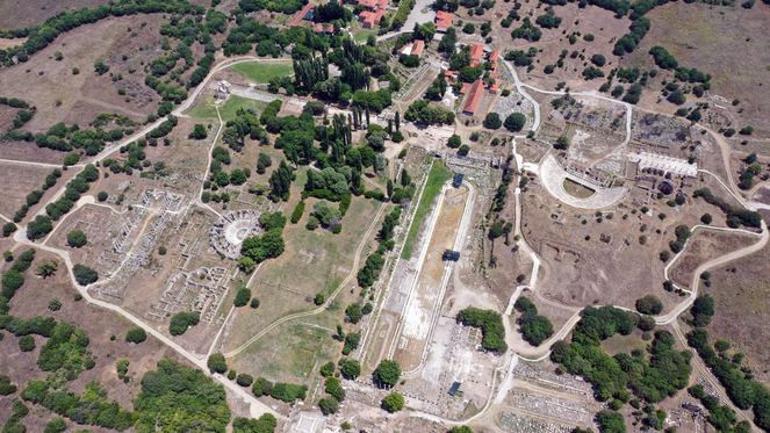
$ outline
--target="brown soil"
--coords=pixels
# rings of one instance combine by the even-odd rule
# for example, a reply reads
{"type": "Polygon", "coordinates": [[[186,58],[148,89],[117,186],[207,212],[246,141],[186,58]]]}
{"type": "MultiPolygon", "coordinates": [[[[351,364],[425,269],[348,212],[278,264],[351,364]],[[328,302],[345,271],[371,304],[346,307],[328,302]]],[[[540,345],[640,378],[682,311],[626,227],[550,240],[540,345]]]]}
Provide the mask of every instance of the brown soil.
{"type": "Polygon", "coordinates": [[[762,251],[711,272],[712,286],[703,290],[713,296],[716,302],[716,312],[709,328],[713,339],[722,338],[730,341],[735,349],[746,354],[746,362],[752,369],[759,380],[770,385],[770,352],[766,343],[770,338],[770,327],[766,326],[770,318],[770,304],[767,300],[770,292],[767,257],[770,252],[770,247],[766,247],[762,251]]]}

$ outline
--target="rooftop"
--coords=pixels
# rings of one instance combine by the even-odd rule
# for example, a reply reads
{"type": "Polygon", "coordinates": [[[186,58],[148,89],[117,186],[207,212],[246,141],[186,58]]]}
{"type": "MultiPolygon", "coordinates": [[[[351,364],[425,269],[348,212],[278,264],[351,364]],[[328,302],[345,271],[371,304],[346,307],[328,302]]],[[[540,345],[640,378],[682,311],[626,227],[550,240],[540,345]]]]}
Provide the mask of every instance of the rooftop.
{"type": "Polygon", "coordinates": [[[435,22],[437,30],[442,31],[446,31],[452,24],[453,20],[453,16],[451,13],[444,11],[438,11],[435,18],[435,22]]]}
{"type": "Polygon", "coordinates": [[[478,79],[468,87],[468,91],[465,100],[463,108],[463,113],[471,115],[474,115],[478,109],[483,95],[484,87],[482,79],[478,79]]]}

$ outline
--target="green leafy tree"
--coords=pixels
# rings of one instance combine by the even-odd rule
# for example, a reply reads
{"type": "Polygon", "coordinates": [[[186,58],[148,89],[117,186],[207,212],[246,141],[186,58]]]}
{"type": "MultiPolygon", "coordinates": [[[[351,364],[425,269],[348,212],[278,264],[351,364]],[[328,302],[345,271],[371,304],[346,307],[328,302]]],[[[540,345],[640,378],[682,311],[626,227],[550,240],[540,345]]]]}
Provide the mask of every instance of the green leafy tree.
{"type": "Polygon", "coordinates": [[[134,327],[129,330],[126,334],[125,340],[130,343],[137,344],[141,343],[145,341],[147,337],[145,330],[139,327],[134,327]]]}
{"type": "Polygon", "coordinates": [[[98,280],[98,273],[94,270],[87,266],[81,264],[77,264],[73,266],[72,272],[79,285],[86,286],[95,282],[98,280]]]}
{"type": "Polygon", "coordinates": [[[342,375],[345,379],[352,380],[357,379],[360,375],[361,371],[361,367],[359,362],[353,359],[344,358],[339,361],[339,365],[340,371],[342,375]]]}
{"type": "Polygon", "coordinates": [[[172,316],[169,326],[169,332],[174,336],[178,336],[184,334],[189,328],[198,324],[200,319],[200,313],[196,312],[179,312],[172,316]]]}
{"type": "Polygon", "coordinates": [[[81,248],[87,244],[87,238],[85,233],[81,230],[71,230],[67,235],[67,242],[70,247],[77,248],[81,248]]]}
{"type": "Polygon", "coordinates": [[[386,388],[391,388],[397,384],[401,375],[401,369],[399,364],[393,360],[382,360],[373,373],[374,382],[379,386],[386,388]]]}
{"type": "Polygon", "coordinates": [[[381,406],[385,410],[390,413],[394,413],[399,411],[403,409],[405,405],[405,400],[402,394],[396,392],[392,392],[382,399],[381,406]]]}
{"type": "Polygon", "coordinates": [[[227,372],[228,368],[225,357],[222,353],[218,352],[210,355],[207,361],[207,366],[210,372],[215,373],[223,374],[227,372]]]}
{"type": "Polygon", "coordinates": [[[522,130],[526,122],[526,118],[524,114],[520,113],[512,113],[506,117],[504,123],[504,127],[508,130],[512,132],[518,132],[522,130]]]}

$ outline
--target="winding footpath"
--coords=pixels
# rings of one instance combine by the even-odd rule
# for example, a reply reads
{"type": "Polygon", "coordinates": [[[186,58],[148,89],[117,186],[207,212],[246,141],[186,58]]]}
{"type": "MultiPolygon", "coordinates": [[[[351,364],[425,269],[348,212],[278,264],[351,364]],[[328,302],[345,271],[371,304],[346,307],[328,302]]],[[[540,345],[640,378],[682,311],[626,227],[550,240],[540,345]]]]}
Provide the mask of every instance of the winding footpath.
{"type": "MultiPolygon", "coordinates": [[[[65,263],[72,286],[76,289],[87,303],[114,312],[142,329],[176,352],[195,366],[211,376],[215,380],[220,383],[234,395],[240,398],[249,405],[250,416],[256,418],[266,413],[270,413],[277,417],[283,417],[268,406],[257,399],[245,389],[219,374],[211,374],[207,367],[206,360],[183,347],[127,310],[117,305],[95,298],[88,292],[87,288],[77,283],[72,272],[74,265],[67,251],[45,245],[45,243],[35,243],[26,238],[26,226],[21,226],[14,234],[13,238],[18,244],[30,246],[59,256],[65,263]]],[[[200,94],[207,86],[212,77],[218,72],[237,63],[253,61],[260,59],[251,55],[224,60],[215,66],[206,77],[192,92],[185,101],[178,106],[171,114],[177,116],[184,116],[183,112],[190,108],[200,94]]],[[[141,130],[118,142],[105,147],[100,154],[87,162],[92,164],[103,160],[118,151],[121,147],[144,137],[164,121],[165,117],[147,125],[141,130]]],[[[44,214],[46,205],[56,201],[64,194],[65,186],[60,186],[57,192],[40,205],[37,215],[44,214]]],[[[87,164],[80,164],[73,167],[80,168],[76,175],[84,170],[87,164]]],[[[46,163],[26,163],[30,165],[49,167],[46,163]]],[[[220,127],[216,136],[218,137],[222,128],[222,121],[220,116],[220,127]]],[[[52,232],[56,230],[63,220],[57,223],[52,232]]],[[[1,162],[17,163],[16,161],[8,160],[1,162]]],[[[200,200],[200,194],[196,202],[200,200]]]]}

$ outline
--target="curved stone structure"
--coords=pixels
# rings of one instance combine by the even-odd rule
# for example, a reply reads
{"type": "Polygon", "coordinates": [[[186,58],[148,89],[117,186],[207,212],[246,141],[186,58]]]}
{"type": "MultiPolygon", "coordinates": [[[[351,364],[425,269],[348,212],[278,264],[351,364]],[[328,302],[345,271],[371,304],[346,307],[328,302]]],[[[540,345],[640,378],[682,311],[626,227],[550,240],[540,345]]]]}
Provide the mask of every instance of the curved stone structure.
{"type": "Polygon", "coordinates": [[[550,153],[543,159],[538,168],[538,175],[544,187],[549,193],[560,201],[572,207],[580,209],[600,209],[610,207],[621,201],[628,190],[624,187],[618,187],[608,188],[593,184],[566,171],[550,153]],[[564,189],[564,184],[565,178],[591,189],[596,192],[590,196],[585,198],[580,198],[571,194],[564,189]]]}

